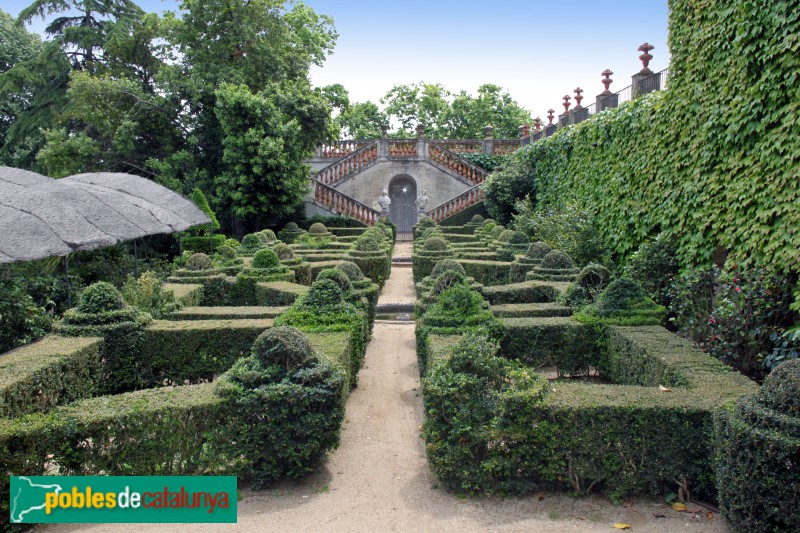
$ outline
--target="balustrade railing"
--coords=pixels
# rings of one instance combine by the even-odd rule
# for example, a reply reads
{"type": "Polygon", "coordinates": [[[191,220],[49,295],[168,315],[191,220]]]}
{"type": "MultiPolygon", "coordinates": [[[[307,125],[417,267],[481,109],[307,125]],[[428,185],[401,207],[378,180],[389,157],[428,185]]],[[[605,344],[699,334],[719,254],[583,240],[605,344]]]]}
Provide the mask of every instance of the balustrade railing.
{"type": "Polygon", "coordinates": [[[495,140],[493,143],[493,154],[509,154],[514,152],[520,148],[521,144],[519,140],[495,140]]]}
{"type": "Polygon", "coordinates": [[[474,184],[480,184],[485,180],[487,173],[482,169],[470,163],[442,146],[432,143],[428,143],[428,154],[431,161],[455,173],[474,184]]]}
{"type": "Polygon", "coordinates": [[[326,185],[333,185],[340,182],[351,175],[361,171],[374,164],[377,159],[377,143],[373,141],[369,144],[364,145],[357,151],[350,154],[344,158],[318,171],[312,178],[326,185]]]}
{"type": "Polygon", "coordinates": [[[315,148],[314,158],[324,158],[337,159],[345,157],[350,154],[362,149],[366,146],[374,143],[374,140],[342,140],[324,144],[315,148]]]}
{"type": "Polygon", "coordinates": [[[315,180],[312,180],[314,188],[314,198],[316,202],[328,208],[336,214],[349,216],[368,225],[373,225],[380,216],[380,212],[359,202],[335,189],[315,180]]]}
{"type": "Polygon", "coordinates": [[[484,194],[480,185],[476,185],[463,193],[437,206],[426,213],[433,221],[437,223],[452,215],[453,215],[483,200],[484,194]]]}
{"type": "Polygon", "coordinates": [[[397,140],[390,140],[388,143],[388,152],[390,157],[400,157],[417,156],[417,139],[399,139],[397,140]]]}
{"type": "Polygon", "coordinates": [[[455,153],[482,153],[483,149],[483,141],[481,140],[470,139],[462,140],[442,140],[436,139],[429,142],[440,145],[455,153]]]}

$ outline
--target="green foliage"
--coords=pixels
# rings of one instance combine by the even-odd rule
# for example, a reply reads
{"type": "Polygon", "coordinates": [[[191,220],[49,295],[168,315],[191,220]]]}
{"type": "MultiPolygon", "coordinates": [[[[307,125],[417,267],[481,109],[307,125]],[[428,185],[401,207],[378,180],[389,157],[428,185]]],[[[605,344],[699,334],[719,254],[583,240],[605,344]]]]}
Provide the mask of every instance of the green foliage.
{"type": "Polygon", "coordinates": [[[351,261],[342,261],[337,264],[335,268],[344,272],[347,276],[351,282],[361,281],[364,279],[364,275],[358,265],[351,261]]]}
{"type": "Polygon", "coordinates": [[[206,198],[202,190],[198,188],[193,188],[190,198],[195,205],[212,220],[210,225],[212,229],[217,230],[221,228],[214,212],[210,207],[206,198]]]}
{"type": "Polygon", "coordinates": [[[316,362],[316,356],[308,338],[295,328],[285,326],[281,326],[266,331],[255,340],[252,350],[252,356],[265,368],[271,365],[278,365],[288,372],[316,362]]]}
{"type": "Polygon", "coordinates": [[[587,291],[593,300],[604,290],[611,280],[611,272],[602,265],[595,263],[590,263],[583,268],[579,273],[576,279],[576,283],[587,291]]]}
{"type": "Polygon", "coordinates": [[[709,353],[742,372],[756,378],[762,377],[764,371],[763,362],[773,347],[773,335],[779,333],[792,324],[794,317],[789,307],[793,300],[790,281],[786,276],[776,275],[762,269],[743,270],[735,269],[721,275],[721,290],[715,306],[709,318],[711,333],[708,344],[709,353]]]}
{"type": "Polygon", "coordinates": [[[649,298],[643,288],[634,281],[626,277],[621,277],[612,281],[608,286],[597,298],[594,304],[583,309],[576,317],[580,321],[591,324],[599,322],[608,324],[631,325],[654,325],[661,324],[665,317],[666,311],[664,307],[658,305],[649,298]]]}
{"type": "Polygon", "coordinates": [[[212,245],[215,253],[226,244],[226,235],[219,234],[210,235],[189,236],[181,238],[181,246],[184,253],[201,253],[210,254],[212,245]]]}
{"type": "Polygon", "coordinates": [[[448,250],[449,246],[447,242],[444,238],[434,236],[427,239],[424,244],[422,249],[426,252],[439,252],[448,250]]]}
{"type": "Polygon", "coordinates": [[[662,305],[669,306],[669,289],[673,279],[677,276],[679,269],[677,253],[677,247],[674,241],[662,233],[652,240],[642,244],[630,258],[625,270],[626,274],[641,285],[649,294],[652,299],[662,305]]]}
{"type": "Polygon", "coordinates": [[[251,267],[259,269],[267,269],[277,267],[280,263],[280,259],[274,250],[270,249],[261,249],[254,254],[251,267]]]}
{"type": "Polygon", "coordinates": [[[764,369],[771,372],[780,364],[786,361],[797,359],[800,355],[800,329],[793,328],[784,332],[780,335],[774,333],[770,335],[770,339],[774,344],[772,352],[768,355],[764,361],[764,369]]]}
{"type": "Polygon", "coordinates": [[[195,272],[202,272],[215,269],[213,263],[210,257],[203,253],[196,253],[189,257],[184,268],[187,270],[195,272]]]}
{"type": "Polygon", "coordinates": [[[273,251],[281,261],[287,260],[295,258],[294,253],[291,247],[286,244],[282,243],[277,243],[272,249],[273,251]]]}
{"type": "Polygon", "coordinates": [[[340,131],[339,138],[343,139],[366,140],[378,139],[381,135],[381,127],[390,122],[387,114],[380,110],[376,104],[370,101],[353,103],[348,105],[346,110],[336,117],[334,120],[340,131]]]}
{"type": "Polygon", "coordinates": [[[88,287],[82,294],[77,309],[80,313],[93,314],[99,314],[122,310],[126,305],[120,292],[112,285],[106,282],[98,282],[88,287]]]}
{"type": "Polygon", "coordinates": [[[509,161],[509,154],[495,154],[473,153],[457,153],[461,158],[466,160],[470,163],[483,169],[488,172],[493,172],[499,169],[509,161]]]}
{"type": "Polygon", "coordinates": [[[796,489],[800,480],[797,469],[792,466],[800,451],[800,434],[798,420],[800,361],[794,360],[782,364],[769,376],[758,394],[743,397],[719,410],[715,417],[714,461],[721,511],[736,531],[751,532],[765,532],[794,531],[800,527],[800,513],[795,505],[796,489]]]}
{"type": "Polygon", "coordinates": [[[317,276],[317,281],[326,279],[334,282],[340,289],[345,296],[349,294],[353,290],[353,286],[351,281],[347,274],[344,271],[337,268],[328,268],[330,269],[325,269],[319,272],[317,276]]]}
{"type": "Polygon", "coordinates": [[[538,241],[531,244],[528,248],[526,255],[529,259],[537,260],[541,261],[546,255],[552,251],[552,247],[546,243],[542,241],[538,241]]]}
{"type": "Polygon", "coordinates": [[[324,278],[314,282],[311,286],[307,294],[303,297],[302,302],[303,306],[307,308],[316,308],[321,312],[325,309],[338,306],[343,303],[343,292],[340,286],[334,280],[324,278]]]}
{"type": "Polygon", "coordinates": [[[430,274],[431,278],[436,279],[442,274],[447,271],[456,272],[466,276],[465,268],[456,260],[452,259],[443,259],[435,264],[430,274]]]}
{"type": "Polygon", "coordinates": [[[164,289],[162,282],[153,272],[145,272],[136,280],[131,276],[123,287],[122,292],[123,298],[127,304],[141,311],[149,314],[156,319],[164,318],[181,307],[172,291],[164,289]]]}
{"type": "Polygon", "coordinates": [[[558,250],[553,250],[543,257],[541,265],[543,268],[554,269],[571,269],[575,267],[571,257],[567,254],[558,250]]]}
{"type": "Polygon", "coordinates": [[[51,319],[44,309],[36,304],[31,296],[26,292],[17,277],[0,273],[0,353],[33,341],[45,335],[51,326],[51,319]]]}
{"type": "Polygon", "coordinates": [[[701,269],[690,269],[677,276],[670,285],[668,296],[670,307],[671,320],[681,335],[689,339],[698,347],[705,348],[711,335],[711,324],[709,319],[716,303],[719,284],[720,270],[715,267],[701,269]]]}
{"type": "Polygon", "coordinates": [[[322,235],[326,235],[330,233],[325,225],[321,223],[317,222],[311,225],[308,230],[309,234],[317,236],[322,235]]]}
{"type": "Polygon", "coordinates": [[[253,255],[259,250],[265,246],[263,239],[257,234],[249,234],[244,236],[240,247],[239,252],[244,255],[253,255]]]}

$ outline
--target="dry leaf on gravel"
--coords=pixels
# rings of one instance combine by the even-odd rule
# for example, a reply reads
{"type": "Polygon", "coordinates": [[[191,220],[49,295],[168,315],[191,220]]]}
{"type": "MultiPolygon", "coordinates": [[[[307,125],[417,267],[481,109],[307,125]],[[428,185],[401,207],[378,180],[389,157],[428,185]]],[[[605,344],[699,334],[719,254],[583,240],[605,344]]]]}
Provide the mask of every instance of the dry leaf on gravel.
{"type": "Polygon", "coordinates": [[[628,524],[622,523],[615,523],[613,527],[617,529],[624,530],[630,529],[632,527],[628,524]]]}

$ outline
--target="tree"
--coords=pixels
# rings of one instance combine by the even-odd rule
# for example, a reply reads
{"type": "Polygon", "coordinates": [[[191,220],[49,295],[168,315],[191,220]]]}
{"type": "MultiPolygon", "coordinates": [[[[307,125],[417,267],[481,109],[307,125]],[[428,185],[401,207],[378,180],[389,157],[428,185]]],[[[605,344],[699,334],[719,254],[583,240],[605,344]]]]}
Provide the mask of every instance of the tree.
{"type": "Polygon", "coordinates": [[[382,125],[389,123],[389,118],[385,112],[381,111],[375,103],[368,101],[367,102],[351,104],[345,112],[336,117],[335,121],[340,130],[340,138],[363,140],[364,139],[374,139],[380,137],[382,125]]]}
{"type": "Polygon", "coordinates": [[[385,111],[401,125],[397,136],[413,137],[416,126],[421,123],[425,125],[427,135],[431,137],[441,137],[444,131],[445,121],[450,105],[448,101],[450,94],[442,85],[421,82],[413,85],[396,85],[379,101],[387,106],[385,111]]]}
{"type": "Polygon", "coordinates": [[[463,90],[454,98],[446,119],[447,124],[446,129],[448,136],[455,139],[482,138],[484,129],[488,125],[493,126],[495,138],[516,138],[518,134],[518,128],[525,123],[532,124],[530,112],[524,109],[515,101],[507,91],[496,85],[490,84],[484,84],[479,87],[477,97],[473,97],[463,90]]]}

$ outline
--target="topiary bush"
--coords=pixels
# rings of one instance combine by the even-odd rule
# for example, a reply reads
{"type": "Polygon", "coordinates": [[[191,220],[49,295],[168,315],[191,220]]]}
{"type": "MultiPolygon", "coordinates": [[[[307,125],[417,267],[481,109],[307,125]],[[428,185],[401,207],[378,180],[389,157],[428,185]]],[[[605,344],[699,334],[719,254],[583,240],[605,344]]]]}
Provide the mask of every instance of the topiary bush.
{"type": "Polygon", "coordinates": [[[480,215],[475,215],[470,219],[470,224],[473,225],[479,226],[484,224],[485,220],[483,219],[485,218],[480,215]]]}
{"type": "Polygon", "coordinates": [[[308,233],[315,237],[325,236],[330,235],[330,233],[325,225],[321,223],[313,223],[309,228],[308,233]]]}
{"type": "Polygon", "coordinates": [[[239,248],[239,255],[251,256],[257,251],[265,247],[264,240],[257,234],[248,234],[243,238],[241,246],[239,248]]]}
{"type": "Polygon", "coordinates": [[[714,438],[714,463],[719,501],[722,512],[734,530],[748,533],[796,531],[800,530],[800,511],[798,489],[800,485],[800,470],[796,466],[800,452],[800,360],[792,360],[779,365],[767,378],[758,394],[742,397],[733,404],[726,405],[715,413],[714,438]]]}
{"type": "Polygon", "coordinates": [[[252,481],[255,488],[267,486],[282,477],[298,478],[312,471],[339,442],[339,434],[344,415],[344,377],[333,369],[330,364],[319,359],[302,333],[291,327],[276,327],[266,331],[255,341],[251,357],[239,360],[220,380],[218,394],[231,404],[230,414],[225,427],[225,438],[220,444],[225,454],[235,460],[237,473],[244,478],[252,481]]]}
{"type": "Polygon", "coordinates": [[[647,295],[646,291],[634,281],[624,276],[613,280],[608,286],[597,298],[595,304],[587,307],[575,317],[580,321],[590,323],[599,321],[606,324],[627,325],[658,325],[664,321],[666,314],[665,308],[656,304],[647,295]]]}
{"type": "Polygon", "coordinates": [[[571,257],[562,251],[556,250],[552,250],[543,257],[540,264],[534,267],[526,275],[526,279],[531,280],[554,281],[573,281],[579,271],[575,267],[571,257]]]}
{"type": "Polygon", "coordinates": [[[365,277],[363,273],[357,264],[351,261],[342,261],[337,264],[335,268],[344,272],[348,277],[351,282],[362,281],[365,277]]]}
{"type": "Polygon", "coordinates": [[[274,250],[270,249],[261,249],[254,254],[252,264],[252,268],[259,269],[268,269],[276,267],[280,264],[280,259],[274,250]]]}
{"type": "Polygon", "coordinates": [[[679,267],[677,251],[677,246],[674,240],[662,233],[653,240],[643,243],[630,258],[625,270],[626,275],[639,283],[649,294],[652,299],[661,305],[668,307],[670,303],[669,296],[670,285],[679,271],[679,267]]]}
{"type": "Polygon", "coordinates": [[[431,237],[425,241],[422,250],[426,252],[440,252],[449,250],[449,245],[445,239],[441,237],[431,237]]]}
{"type": "Polygon", "coordinates": [[[122,295],[125,302],[129,305],[141,311],[149,314],[156,319],[164,318],[181,307],[175,298],[173,291],[164,289],[161,281],[153,272],[145,272],[137,279],[130,277],[122,289],[122,295]]]}
{"type": "Polygon", "coordinates": [[[277,255],[278,259],[282,261],[287,260],[294,259],[295,257],[294,253],[291,247],[286,244],[282,243],[278,243],[271,249],[277,255]]]}
{"type": "Polygon", "coordinates": [[[344,271],[336,268],[328,268],[330,269],[325,269],[319,272],[317,276],[317,281],[326,279],[334,282],[341,289],[342,293],[346,296],[354,289],[350,279],[344,271]]]}
{"type": "Polygon", "coordinates": [[[289,222],[283,229],[278,232],[278,238],[285,243],[289,244],[293,244],[297,238],[305,234],[305,230],[301,229],[295,222],[289,222]]]}
{"type": "Polygon", "coordinates": [[[546,243],[542,241],[538,241],[531,244],[526,252],[526,257],[533,260],[537,260],[540,262],[548,254],[552,251],[552,247],[546,243]]]}
{"type": "Polygon", "coordinates": [[[141,355],[143,344],[145,326],[153,320],[151,316],[127,305],[119,291],[111,283],[99,282],[88,287],[81,295],[80,301],[77,307],[66,312],[61,322],[54,324],[54,332],[64,336],[87,337],[101,337],[105,340],[102,349],[103,367],[101,383],[102,393],[118,393],[136,389],[143,383],[141,355]]]}
{"type": "Polygon", "coordinates": [[[277,240],[277,237],[273,230],[266,229],[257,233],[262,240],[266,244],[271,244],[277,240]]]}
{"type": "Polygon", "coordinates": [[[430,274],[431,278],[436,279],[442,274],[447,271],[454,271],[464,275],[466,275],[464,268],[457,260],[453,259],[445,259],[436,263],[430,274]]]}
{"type": "Polygon", "coordinates": [[[612,275],[610,271],[602,265],[595,263],[589,263],[577,274],[576,283],[585,289],[592,299],[596,298],[610,283],[612,275]]]}
{"type": "Polygon", "coordinates": [[[556,250],[554,250],[545,255],[541,264],[543,268],[554,269],[570,269],[574,268],[574,264],[571,258],[566,253],[556,250]]]}

